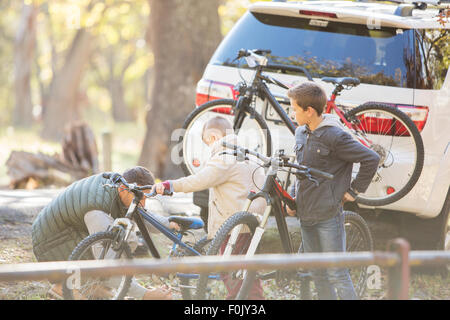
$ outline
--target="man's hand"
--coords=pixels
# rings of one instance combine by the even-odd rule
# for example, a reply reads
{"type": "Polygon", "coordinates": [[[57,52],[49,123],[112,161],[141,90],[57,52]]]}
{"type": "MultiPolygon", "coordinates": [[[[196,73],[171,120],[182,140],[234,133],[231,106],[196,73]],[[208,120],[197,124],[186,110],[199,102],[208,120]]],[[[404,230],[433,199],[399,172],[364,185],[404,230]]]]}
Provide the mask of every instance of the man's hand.
{"type": "Polygon", "coordinates": [[[179,224],[176,223],[172,221],[172,222],[169,223],[169,228],[177,231],[180,231],[181,228],[180,228],[179,224]]]}
{"type": "Polygon", "coordinates": [[[346,202],[351,202],[355,201],[355,198],[352,196],[347,192],[346,192],[343,197],[341,201],[342,205],[343,204],[346,202]]]}

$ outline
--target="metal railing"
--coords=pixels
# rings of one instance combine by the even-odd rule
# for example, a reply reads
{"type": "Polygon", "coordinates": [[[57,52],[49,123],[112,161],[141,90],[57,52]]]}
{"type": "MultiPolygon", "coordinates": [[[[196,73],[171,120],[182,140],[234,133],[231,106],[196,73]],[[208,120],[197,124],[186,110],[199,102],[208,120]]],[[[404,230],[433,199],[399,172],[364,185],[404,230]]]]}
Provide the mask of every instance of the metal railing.
{"type": "Polygon", "coordinates": [[[387,299],[408,299],[410,266],[423,266],[450,265],[450,251],[410,251],[409,243],[401,238],[389,242],[387,251],[330,253],[278,254],[262,254],[247,258],[243,256],[232,256],[225,259],[220,259],[216,256],[189,257],[169,260],[142,259],[128,260],[116,260],[66,261],[11,264],[0,265],[0,282],[35,280],[48,280],[52,282],[63,281],[76,270],[82,272],[84,276],[104,276],[149,274],[166,275],[172,273],[195,273],[218,272],[242,269],[244,265],[246,270],[286,270],[299,268],[308,269],[321,268],[366,266],[375,265],[388,268],[388,286],[387,299]]]}

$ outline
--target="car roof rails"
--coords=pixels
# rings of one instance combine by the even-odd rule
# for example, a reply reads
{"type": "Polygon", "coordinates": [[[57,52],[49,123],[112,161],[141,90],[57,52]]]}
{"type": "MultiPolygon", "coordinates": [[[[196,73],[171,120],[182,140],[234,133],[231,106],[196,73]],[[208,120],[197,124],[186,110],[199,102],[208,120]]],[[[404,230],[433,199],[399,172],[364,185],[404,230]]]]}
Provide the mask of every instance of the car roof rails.
{"type": "Polygon", "coordinates": [[[412,16],[413,10],[424,10],[428,8],[439,9],[450,9],[450,0],[373,0],[359,0],[359,2],[390,2],[394,3],[399,4],[397,8],[394,13],[394,15],[405,17],[408,16],[412,16]]]}

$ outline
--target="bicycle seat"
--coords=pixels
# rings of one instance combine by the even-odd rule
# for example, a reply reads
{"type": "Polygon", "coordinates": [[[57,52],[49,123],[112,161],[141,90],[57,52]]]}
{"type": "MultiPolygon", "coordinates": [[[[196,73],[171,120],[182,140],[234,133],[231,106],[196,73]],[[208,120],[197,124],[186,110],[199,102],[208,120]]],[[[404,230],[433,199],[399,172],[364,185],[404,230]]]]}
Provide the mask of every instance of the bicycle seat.
{"type": "Polygon", "coordinates": [[[324,77],[320,79],[322,80],[322,81],[331,83],[336,85],[353,86],[357,86],[360,84],[360,80],[358,78],[346,77],[324,77]]]}
{"type": "Polygon", "coordinates": [[[169,222],[174,222],[180,225],[183,230],[194,229],[199,229],[203,228],[204,224],[203,220],[199,218],[193,217],[172,216],[168,218],[169,222]]]}

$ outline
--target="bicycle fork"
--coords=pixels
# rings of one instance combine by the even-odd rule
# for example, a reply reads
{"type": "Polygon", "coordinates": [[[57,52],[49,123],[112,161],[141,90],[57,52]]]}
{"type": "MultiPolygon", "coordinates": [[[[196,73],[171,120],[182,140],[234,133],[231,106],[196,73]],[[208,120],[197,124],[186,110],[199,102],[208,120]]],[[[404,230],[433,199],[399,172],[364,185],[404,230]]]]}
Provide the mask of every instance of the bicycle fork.
{"type": "MultiPolygon", "coordinates": [[[[123,218],[119,218],[115,219],[112,226],[111,225],[111,230],[118,228],[124,231],[118,232],[118,237],[119,237],[118,241],[113,248],[116,252],[115,253],[114,259],[119,258],[122,253],[121,247],[123,243],[127,242],[130,235],[134,228],[134,225],[130,219],[132,214],[136,208],[136,203],[132,202],[129,207],[126,216],[123,218]]],[[[101,253],[102,260],[107,253],[104,247],[101,253]]]]}

